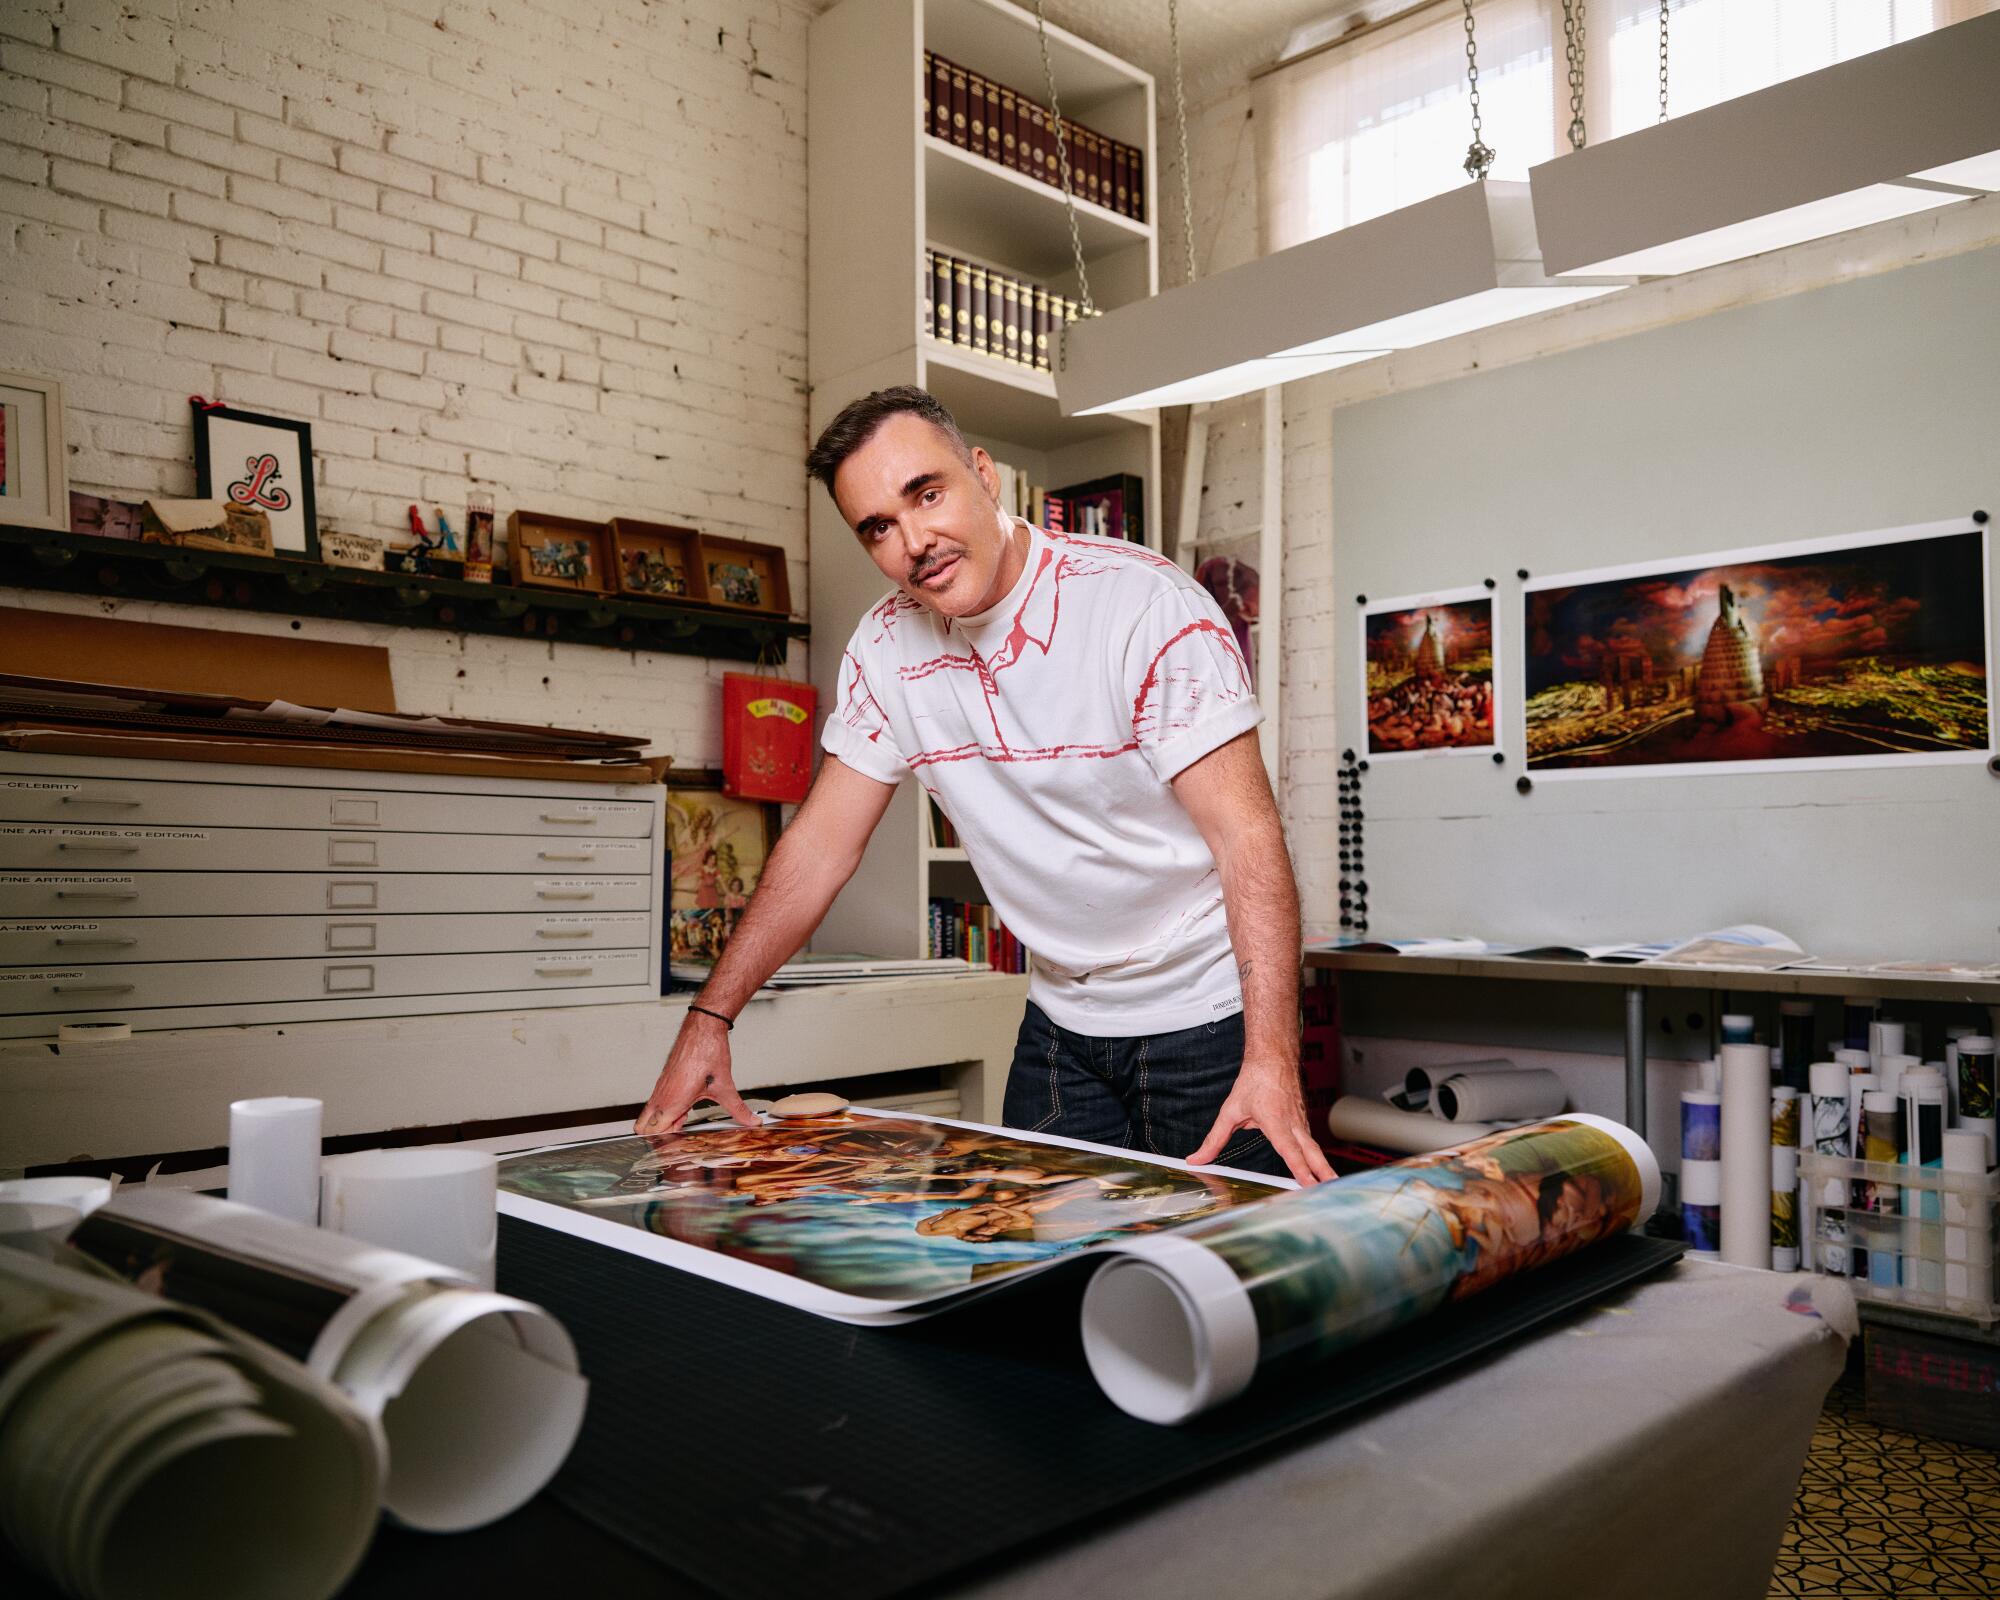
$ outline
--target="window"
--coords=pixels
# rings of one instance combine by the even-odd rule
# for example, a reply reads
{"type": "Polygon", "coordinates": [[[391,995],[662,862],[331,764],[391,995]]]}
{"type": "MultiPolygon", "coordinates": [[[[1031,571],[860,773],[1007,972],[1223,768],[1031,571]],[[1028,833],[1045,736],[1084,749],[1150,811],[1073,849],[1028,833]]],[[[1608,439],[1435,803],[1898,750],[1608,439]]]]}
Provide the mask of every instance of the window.
{"type": "MultiPolygon", "coordinates": [[[[1278,250],[1425,199],[1466,181],[1462,165],[1471,137],[1463,20],[1459,6],[1433,2],[1346,45],[1323,49],[1257,80],[1265,249],[1278,250]]],[[[1669,111],[1677,116],[2000,7],[2000,0],[1669,0],[1669,111]]],[[[1524,181],[1530,167],[1568,149],[1569,97],[1560,0],[1479,0],[1476,23],[1485,142],[1496,151],[1493,177],[1524,181]]],[[[1594,143],[1651,125],[1658,117],[1659,0],[1586,0],[1587,127],[1594,143]]]]}

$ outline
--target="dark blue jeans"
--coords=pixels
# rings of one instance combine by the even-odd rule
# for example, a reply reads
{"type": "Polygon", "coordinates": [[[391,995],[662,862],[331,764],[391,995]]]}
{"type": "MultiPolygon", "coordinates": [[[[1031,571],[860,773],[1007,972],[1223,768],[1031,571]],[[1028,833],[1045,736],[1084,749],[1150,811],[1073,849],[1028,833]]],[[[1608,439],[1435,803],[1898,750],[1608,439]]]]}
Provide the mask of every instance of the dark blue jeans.
{"type": "MultiPolygon", "coordinates": [[[[1245,1034],[1242,1013],[1170,1033],[1133,1037],[1093,1037],[1062,1028],[1030,1001],[1021,1024],[1005,1092],[1003,1120],[1010,1127],[1184,1159],[1200,1146],[1234,1083],[1244,1056],[1245,1034]]],[[[1217,1163],[1281,1177],[1289,1171],[1261,1131],[1239,1130],[1222,1152],[1217,1163]]]]}

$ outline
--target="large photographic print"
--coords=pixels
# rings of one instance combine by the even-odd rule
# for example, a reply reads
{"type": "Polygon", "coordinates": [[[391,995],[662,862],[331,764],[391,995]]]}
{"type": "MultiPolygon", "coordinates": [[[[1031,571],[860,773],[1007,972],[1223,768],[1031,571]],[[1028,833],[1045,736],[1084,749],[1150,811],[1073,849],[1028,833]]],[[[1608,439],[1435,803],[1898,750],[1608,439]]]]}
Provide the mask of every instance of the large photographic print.
{"type": "Polygon", "coordinates": [[[1368,755],[1374,759],[1449,753],[1490,752],[1496,745],[1497,692],[1495,674],[1492,597],[1486,589],[1476,588],[1368,603],[1363,612],[1363,651],[1368,755]]]}
{"type": "Polygon", "coordinates": [[[1537,581],[1523,593],[1527,766],[1550,777],[1641,769],[1729,771],[1980,760],[1992,745],[1985,533],[1967,520],[1537,581]]]}

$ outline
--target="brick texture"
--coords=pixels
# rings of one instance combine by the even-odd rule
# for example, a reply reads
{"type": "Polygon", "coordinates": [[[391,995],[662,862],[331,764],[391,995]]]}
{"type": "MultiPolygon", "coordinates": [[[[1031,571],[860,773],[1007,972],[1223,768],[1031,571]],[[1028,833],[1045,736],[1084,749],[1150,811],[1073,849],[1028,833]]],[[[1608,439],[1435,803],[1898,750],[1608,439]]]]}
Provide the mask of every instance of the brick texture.
{"type": "MultiPolygon", "coordinates": [[[[805,595],[805,228],[806,0],[614,0],[574,7],[547,0],[303,0],[284,6],[185,0],[12,0],[0,47],[0,363],[64,380],[72,487],[127,498],[195,492],[189,393],[312,422],[321,525],[397,539],[413,498],[461,523],[466,490],[490,491],[501,509],[646,517],[784,545],[805,595]]],[[[719,763],[719,662],[308,620],[304,635],[388,645],[400,703],[411,709],[645,733],[684,766],[719,763]]],[[[286,618],[0,590],[0,603],[290,633],[286,618]]]]}

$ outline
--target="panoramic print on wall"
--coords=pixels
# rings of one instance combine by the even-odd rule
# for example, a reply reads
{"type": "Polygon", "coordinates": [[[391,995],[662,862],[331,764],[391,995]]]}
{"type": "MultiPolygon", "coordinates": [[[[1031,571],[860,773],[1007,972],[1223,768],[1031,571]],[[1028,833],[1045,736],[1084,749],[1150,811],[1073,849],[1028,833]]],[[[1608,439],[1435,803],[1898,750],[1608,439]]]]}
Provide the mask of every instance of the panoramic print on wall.
{"type": "Polygon", "coordinates": [[[1734,772],[1982,760],[1993,746],[1985,530],[1969,519],[1535,580],[1523,593],[1524,702],[1528,770],[1551,777],[1622,774],[1637,769],[1734,772]]]}
{"type": "Polygon", "coordinates": [[[1492,595],[1485,587],[1363,603],[1362,636],[1368,751],[1371,759],[1459,753],[1488,753],[1496,747],[1497,706],[1492,595]]]}

